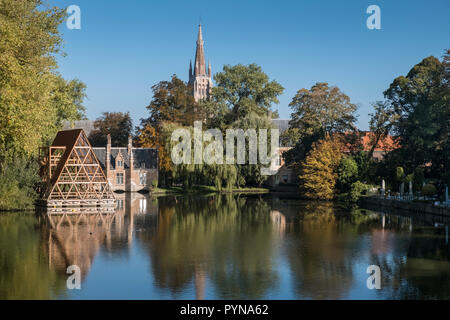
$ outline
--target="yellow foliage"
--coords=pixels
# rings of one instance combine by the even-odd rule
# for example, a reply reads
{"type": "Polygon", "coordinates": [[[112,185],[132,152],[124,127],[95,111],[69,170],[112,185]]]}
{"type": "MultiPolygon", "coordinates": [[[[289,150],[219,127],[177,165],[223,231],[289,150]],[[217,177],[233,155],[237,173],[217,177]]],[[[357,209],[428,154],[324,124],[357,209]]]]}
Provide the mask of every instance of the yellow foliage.
{"type": "Polygon", "coordinates": [[[299,177],[300,181],[300,189],[303,195],[308,198],[315,199],[330,200],[334,198],[336,192],[335,187],[337,179],[336,169],[339,164],[342,157],[342,143],[336,139],[332,139],[328,137],[313,144],[312,149],[302,164],[299,177]]]}

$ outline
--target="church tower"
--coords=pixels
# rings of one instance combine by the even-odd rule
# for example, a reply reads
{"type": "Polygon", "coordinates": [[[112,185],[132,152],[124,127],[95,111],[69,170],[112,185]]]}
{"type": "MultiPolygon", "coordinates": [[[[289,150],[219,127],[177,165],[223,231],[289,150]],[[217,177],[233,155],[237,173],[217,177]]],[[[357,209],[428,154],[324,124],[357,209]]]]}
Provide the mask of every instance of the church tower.
{"type": "Polygon", "coordinates": [[[189,83],[192,87],[193,92],[192,93],[194,97],[195,101],[206,100],[210,98],[210,94],[212,86],[211,73],[211,66],[208,62],[208,69],[206,69],[206,65],[205,58],[203,42],[202,29],[201,25],[199,25],[198,38],[197,40],[196,53],[194,65],[194,70],[192,65],[192,61],[190,62],[189,71],[189,83]]]}

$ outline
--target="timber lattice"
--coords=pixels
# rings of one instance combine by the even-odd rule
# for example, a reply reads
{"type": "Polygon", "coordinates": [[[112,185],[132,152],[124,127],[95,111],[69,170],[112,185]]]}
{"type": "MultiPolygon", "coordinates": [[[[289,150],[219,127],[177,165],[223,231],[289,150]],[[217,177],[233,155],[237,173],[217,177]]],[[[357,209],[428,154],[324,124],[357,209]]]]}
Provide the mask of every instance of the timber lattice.
{"type": "Polygon", "coordinates": [[[51,147],[40,148],[40,157],[42,166],[40,172],[45,185],[45,190],[42,197],[38,204],[52,209],[56,212],[63,211],[68,208],[72,208],[70,212],[74,213],[89,212],[95,212],[102,208],[102,211],[113,211],[115,204],[115,198],[101,166],[92,149],[87,137],[82,129],[59,131],[51,147]]]}

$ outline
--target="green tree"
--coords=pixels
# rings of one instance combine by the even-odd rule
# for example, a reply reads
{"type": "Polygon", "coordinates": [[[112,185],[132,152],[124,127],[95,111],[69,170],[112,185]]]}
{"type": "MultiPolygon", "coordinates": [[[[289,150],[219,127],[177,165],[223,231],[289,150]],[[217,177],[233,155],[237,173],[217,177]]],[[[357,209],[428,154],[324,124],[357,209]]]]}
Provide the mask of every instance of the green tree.
{"type": "Polygon", "coordinates": [[[55,84],[52,93],[52,100],[55,110],[57,110],[55,127],[59,130],[65,121],[73,121],[86,119],[85,113],[85,109],[83,102],[86,96],[86,85],[82,82],[76,79],[68,81],[59,76],[55,76],[54,80],[55,84]]]}
{"type": "Polygon", "coordinates": [[[337,185],[339,192],[347,192],[350,188],[353,183],[358,179],[358,166],[355,160],[348,156],[344,156],[341,160],[337,169],[338,184],[337,185]]]}
{"type": "Polygon", "coordinates": [[[121,112],[104,112],[101,117],[97,118],[94,124],[94,130],[89,134],[89,139],[93,147],[102,147],[106,145],[107,141],[107,135],[110,134],[111,136],[111,144],[115,146],[127,146],[128,142],[128,138],[132,133],[133,126],[132,125],[132,120],[130,116],[129,112],[125,113],[121,112]]]}
{"type": "Polygon", "coordinates": [[[270,81],[268,75],[263,72],[260,66],[253,64],[246,66],[239,64],[234,66],[227,65],[223,67],[223,71],[218,73],[214,76],[215,86],[212,90],[213,101],[216,109],[221,110],[225,110],[224,119],[218,119],[226,124],[230,124],[239,119],[247,116],[253,113],[262,116],[266,116],[271,108],[272,104],[279,104],[278,96],[283,92],[284,88],[274,80],[270,81]]]}
{"type": "Polygon", "coordinates": [[[400,148],[395,151],[406,167],[416,167],[428,163],[432,164],[431,170],[437,176],[449,167],[448,139],[449,103],[448,91],[444,90],[445,86],[445,65],[433,56],[424,59],[412,68],[406,76],[398,76],[384,93],[396,118],[392,126],[394,132],[400,139],[400,148]]]}
{"type": "Polygon", "coordinates": [[[34,201],[37,197],[34,187],[38,184],[39,180],[38,172],[39,168],[36,159],[29,159],[23,156],[12,159],[6,159],[0,162],[0,211],[8,210],[29,209],[33,207],[34,201]]]}
{"type": "Polygon", "coordinates": [[[150,114],[148,118],[141,120],[141,128],[148,124],[154,127],[163,122],[172,122],[187,126],[192,126],[195,120],[203,120],[205,116],[202,110],[201,105],[196,103],[192,94],[192,88],[189,86],[175,75],[173,75],[170,81],[162,81],[153,86],[152,85],[153,97],[147,108],[150,114]]]}
{"type": "Polygon", "coordinates": [[[350,102],[350,98],[346,95],[337,87],[329,87],[327,83],[316,83],[310,90],[304,89],[300,89],[293,98],[289,105],[293,110],[291,124],[292,128],[297,128],[301,130],[303,135],[311,134],[317,131],[323,131],[329,134],[337,132],[346,132],[355,128],[354,124],[356,120],[355,113],[357,109],[356,105],[350,102]]]}
{"type": "Polygon", "coordinates": [[[39,146],[44,142],[52,139],[62,121],[66,119],[71,120],[78,118],[83,111],[81,103],[84,96],[84,85],[77,81],[71,82],[65,82],[55,71],[57,67],[56,54],[60,53],[62,40],[58,28],[65,16],[64,10],[55,7],[51,8],[42,1],[38,0],[0,0],[0,112],[2,116],[0,120],[0,154],[8,154],[14,157],[16,153],[23,153],[29,155],[36,153],[39,146]]]}
{"type": "Polygon", "coordinates": [[[293,136],[295,140],[291,142],[295,145],[293,149],[285,153],[284,158],[289,163],[301,161],[305,158],[311,147],[314,142],[324,138],[327,134],[332,135],[336,133],[345,133],[349,131],[356,131],[355,124],[356,119],[355,114],[357,106],[351,102],[349,97],[342,92],[338,87],[331,87],[326,83],[317,83],[309,89],[300,89],[293,98],[289,105],[293,111],[291,115],[290,128],[291,133],[284,134],[293,136]]]}
{"type": "Polygon", "coordinates": [[[57,71],[57,54],[61,53],[62,41],[58,28],[65,18],[65,10],[55,7],[49,7],[46,2],[38,0],[0,0],[0,163],[0,210],[26,208],[31,206],[36,196],[34,189],[37,179],[37,164],[33,157],[37,154],[39,147],[50,142],[65,120],[73,121],[84,117],[83,100],[85,96],[85,85],[77,80],[66,81],[57,71]]]}
{"type": "MultiPolygon", "coordinates": [[[[268,150],[270,150],[270,129],[274,127],[270,119],[277,116],[275,112],[271,112],[272,104],[279,103],[278,97],[284,90],[282,86],[274,80],[270,80],[269,76],[263,72],[262,68],[254,63],[247,66],[239,64],[234,66],[225,65],[223,71],[218,73],[214,77],[215,85],[212,90],[212,97],[211,101],[206,103],[207,113],[214,116],[208,117],[207,127],[216,127],[224,131],[230,128],[246,130],[249,129],[255,129],[257,133],[259,129],[269,129],[268,136],[268,150]]],[[[261,164],[250,164],[247,156],[245,165],[237,165],[237,173],[236,184],[241,186],[246,185],[253,185],[260,186],[268,177],[261,175],[261,164]]],[[[248,156],[248,140],[246,140],[246,153],[248,156]]]]}
{"type": "Polygon", "coordinates": [[[372,159],[374,151],[379,144],[379,142],[385,139],[389,134],[392,130],[392,127],[398,118],[398,116],[391,107],[389,103],[381,101],[378,101],[372,105],[374,109],[374,113],[368,115],[372,116],[371,117],[369,123],[370,131],[374,133],[371,137],[371,148],[369,152],[369,158],[372,159]]]}
{"type": "MultiPolygon", "coordinates": [[[[262,164],[259,160],[258,164],[249,164],[249,151],[250,143],[249,139],[246,139],[245,151],[246,157],[246,164],[237,165],[238,169],[238,174],[241,179],[239,182],[241,186],[245,185],[260,186],[267,180],[268,176],[261,174],[261,168],[270,166],[267,164],[262,164]]],[[[259,129],[267,129],[267,151],[270,152],[270,148],[271,134],[270,129],[275,127],[267,116],[261,116],[255,113],[251,113],[246,116],[232,123],[231,127],[237,129],[241,129],[245,131],[249,129],[254,129],[258,135],[259,129]]]]}

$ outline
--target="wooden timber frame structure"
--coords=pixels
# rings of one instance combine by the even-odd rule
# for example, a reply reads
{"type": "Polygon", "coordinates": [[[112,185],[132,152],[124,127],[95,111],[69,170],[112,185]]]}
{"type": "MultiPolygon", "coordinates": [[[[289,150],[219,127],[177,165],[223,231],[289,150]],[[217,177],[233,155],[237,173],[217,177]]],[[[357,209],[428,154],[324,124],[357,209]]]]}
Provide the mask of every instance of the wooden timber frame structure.
{"type": "Polygon", "coordinates": [[[39,155],[42,166],[40,172],[44,182],[44,192],[41,199],[37,204],[48,208],[54,213],[72,211],[73,213],[105,211],[114,211],[115,205],[115,198],[105,175],[97,158],[94,153],[87,137],[82,129],[59,131],[50,147],[40,148],[39,155]]]}

